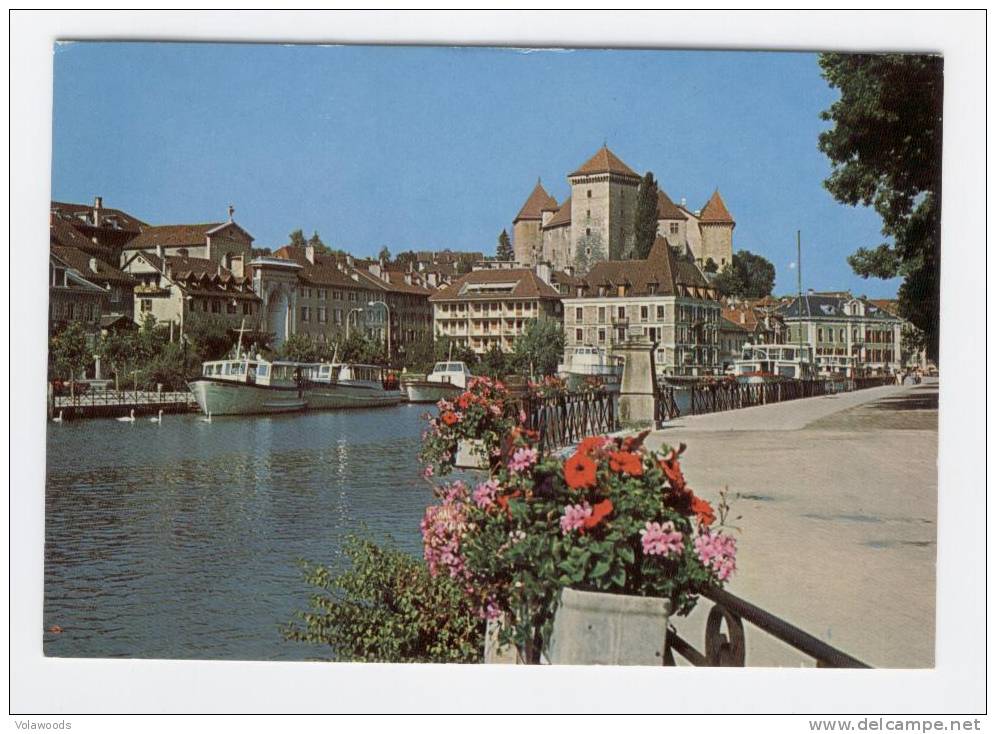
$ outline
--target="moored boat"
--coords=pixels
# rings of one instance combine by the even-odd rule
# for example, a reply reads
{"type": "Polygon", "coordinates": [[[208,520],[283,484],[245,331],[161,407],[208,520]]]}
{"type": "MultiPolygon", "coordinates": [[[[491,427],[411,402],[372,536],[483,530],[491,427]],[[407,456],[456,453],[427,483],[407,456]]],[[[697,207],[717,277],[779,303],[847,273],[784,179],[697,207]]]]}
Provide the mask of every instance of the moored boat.
{"type": "Polygon", "coordinates": [[[444,399],[451,399],[458,395],[465,390],[472,375],[464,362],[460,361],[449,361],[436,363],[431,373],[423,380],[411,380],[404,382],[409,402],[416,403],[434,403],[444,399]]]}
{"type": "Polygon", "coordinates": [[[593,380],[597,381],[603,388],[610,392],[619,392],[623,367],[621,358],[609,355],[604,348],[585,345],[574,347],[565,354],[566,361],[558,366],[558,373],[565,381],[569,388],[575,389],[593,380]]]}
{"type": "Polygon", "coordinates": [[[282,362],[270,362],[257,356],[254,360],[246,355],[232,359],[204,362],[201,378],[187,384],[205,415],[219,416],[294,412],[306,409],[307,404],[301,384],[301,367],[298,363],[282,362]]]}
{"type": "Polygon", "coordinates": [[[403,396],[396,377],[383,367],[372,365],[340,363],[322,363],[302,365],[306,401],[309,409],[337,409],[392,406],[401,402],[403,396]]]}
{"type": "Polygon", "coordinates": [[[745,344],[741,358],[734,361],[734,376],[738,382],[749,384],[759,384],[789,380],[812,380],[817,376],[812,354],[812,348],[808,345],[792,345],[780,344],[772,345],[760,344],[756,345],[745,344]]]}

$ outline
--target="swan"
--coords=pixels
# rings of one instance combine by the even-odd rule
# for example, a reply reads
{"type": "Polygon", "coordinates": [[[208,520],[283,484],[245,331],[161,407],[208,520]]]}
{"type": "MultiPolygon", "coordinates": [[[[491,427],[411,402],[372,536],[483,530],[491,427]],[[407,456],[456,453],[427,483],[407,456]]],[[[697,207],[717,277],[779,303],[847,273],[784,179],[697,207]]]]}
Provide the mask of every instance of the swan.
{"type": "Polygon", "coordinates": [[[52,421],[55,422],[59,423],[63,422],[63,412],[64,411],[60,410],[58,416],[52,418],[52,421]]]}
{"type": "Polygon", "coordinates": [[[163,416],[163,411],[161,408],[158,412],[158,416],[149,418],[150,422],[161,424],[163,416]]]}
{"type": "Polygon", "coordinates": [[[134,409],[130,409],[130,415],[116,418],[117,422],[124,422],[135,423],[135,413],[134,409]]]}
{"type": "Polygon", "coordinates": [[[210,423],[212,422],[212,415],[210,411],[209,411],[206,416],[201,417],[200,420],[201,422],[210,423]]]}

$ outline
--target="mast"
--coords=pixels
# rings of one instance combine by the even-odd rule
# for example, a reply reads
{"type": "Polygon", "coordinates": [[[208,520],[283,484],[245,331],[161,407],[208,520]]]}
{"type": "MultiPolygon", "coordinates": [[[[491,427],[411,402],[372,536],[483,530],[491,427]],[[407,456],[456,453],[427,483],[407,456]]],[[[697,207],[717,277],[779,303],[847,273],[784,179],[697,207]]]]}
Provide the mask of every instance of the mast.
{"type": "Polygon", "coordinates": [[[237,343],[236,359],[240,359],[242,351],[242,341],[244,332],[248,330],[245,329],[245,319],[243,316],[241,323],[240,328],[237,330],[239,334],[238,345],[237,343]]]}
{"type": "Polygon", "coordinates": [[[801,368],[803,353],[802,318],[802,286],[801,263],[801,230],[797,230],[797,278],[798,300],[799,313],[798,330],[800,370],[800,378],[801,376],[801,368]]]}

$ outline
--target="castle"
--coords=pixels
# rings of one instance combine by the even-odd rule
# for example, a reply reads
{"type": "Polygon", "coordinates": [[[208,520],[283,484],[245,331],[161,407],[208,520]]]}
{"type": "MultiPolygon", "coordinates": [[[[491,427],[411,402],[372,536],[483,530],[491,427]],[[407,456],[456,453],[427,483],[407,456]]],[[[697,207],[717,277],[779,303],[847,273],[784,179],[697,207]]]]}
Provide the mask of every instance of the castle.
{"type": "MultiPolygon", "coordinates": [[[[530,267],[544,261],[560,271],[570,267],[580,274],[585,273],[599,261],[628,259],[634,244],[634,220],[640,176],[604,145],[588,161],[567,176],[571,189],[571,195],[560,205],[538,182],[513,221],[513,248],[516,261],[530,267]]],[[[671,246],[690,253],[700,267],[712,260],[719,269],[732,262],[732,235],[735,223],[717,189],[701,210],[693,211],[685,207],[684,200],[677,206],[661,188],[658,195],[658,233],[666,238],[671,246]]]]}

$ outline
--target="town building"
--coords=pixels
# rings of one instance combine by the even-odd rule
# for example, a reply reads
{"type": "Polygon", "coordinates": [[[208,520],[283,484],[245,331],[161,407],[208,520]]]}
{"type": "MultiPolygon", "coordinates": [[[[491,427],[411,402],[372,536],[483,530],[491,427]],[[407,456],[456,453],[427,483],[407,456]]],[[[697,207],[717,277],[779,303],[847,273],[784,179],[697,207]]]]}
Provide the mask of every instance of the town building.
{"type": "Polygon", "coordinates": [[[436,339],[447,338],[481,355],[496,346],[505,352],[513,351],[516,339],[524,333],[527,323],[531,320],[541,318],[562,319],[561,297],[558,291],[542,279],[532,269],[489,269],[475,270],[459,278],[448,286],[432,294],[429,298],[433,308],[434,334],[436,339]]]}
{"type": "MultiPolygon", "coordinates": [[[[570,195],[560,205],[538,181],[513,221],[513,247],[516,261],[528,267],[544,261],[560,271],[572,266],[578,274],[583,274],[601,260],[620,260],[628,258],[634,246],[634,222],[637,194],[641,177],[604,145],[593,156],[567,177],[571,190],[570,195]]],[[[658,234],[665,236],[673,246],[689,253],[701,268],[711,260],[720,269],[732,262],[734,220],[717,189],[699,211],[688,210],[683,201],[677,206],[662,189],[658,197],[658,234]]]]}
{"type": "Polygon", "coordinates": [[[87,244],[82,244],[78,241],[70,244],[111,263],[118,264],[121,252],[125,245],[140,234],[146,223],[134,216],[119,209],[104,207],[102,197],[96,196],[92,205],[52,201],[50,205],[51,222],[57,222],[68,225],[77,231],[87,244]]]}
{"type": "Polygon", "coordinates": [[[734,362],[742,357],[744,344],[753,343],[750,337],[750,333],[744,324],[727,318],[725,308],[721,313],[718,330],[719,334],[719,355],[720,369],[725,372],[734,365],[734,362]]]}
{"type": "Polygon", "coordinates": [[[899,371],[903,367],[902,342],[903,319],[861,297],[855,297],[848,292],[818,293],[811,291],[805,296],[794,298],[780,307],[776,312],[787,325],[786,342],[808,344],[812,346],[818,369],[821,374],[844,373],[852,376],[871,372],[888,373],[899,371]]]}
{"type": "Polygon", "coordinates": [[[608,351],[635,335],[646,337],[656,345],[655,361],[658,374],[679,376],[712,374],[721,367],[719,337],[720,307],[718,296],[695,263],[678,252],[663,235],[658,236],[646,260],[603,261],[594,265],[578,287],[574,296],[563,300],[566,350],[569,355],[578,346],[602,347],[608,351]]]}
{"type": "Polygon", "coordinates": [[[741,326],[747,333],[749,342],[753,344],[784,344],[787,328],[781,316],[776,313],[774,308],[758,305],[760,301],[743,300],[732,298],[725,298],[722,304],[723,308],[722,313],[723,317],[741,326]]]}
{"type": "Polygon", "coordinates": [[[49,329],[50,335],[60,331],[71,323],[80,323],[88,336],[92,346],[100,332],[102,316],[109,300],[109,294],[105,288],[91,281],[53,248],[49,257],[49,329]]]}

